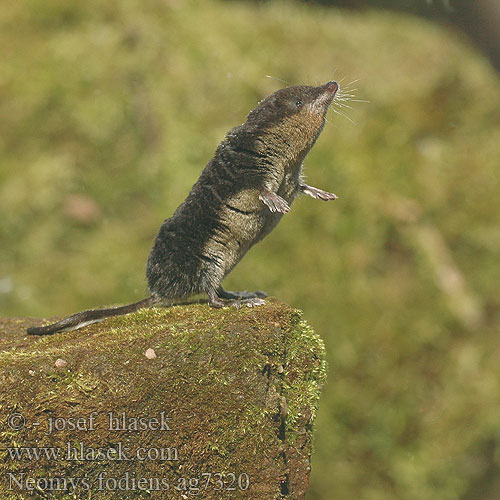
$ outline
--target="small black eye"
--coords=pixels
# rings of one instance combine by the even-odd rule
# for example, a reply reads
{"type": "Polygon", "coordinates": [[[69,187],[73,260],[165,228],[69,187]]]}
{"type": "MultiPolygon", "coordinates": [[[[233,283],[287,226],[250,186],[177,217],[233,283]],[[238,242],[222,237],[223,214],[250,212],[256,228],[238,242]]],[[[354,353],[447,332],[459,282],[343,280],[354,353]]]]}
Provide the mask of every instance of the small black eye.
{"type": "Polygon", "coordinates": [[[296,102],[296,106],[298,107],[302,106],[303,103],[301,99],[297,99],[296,102]]]}

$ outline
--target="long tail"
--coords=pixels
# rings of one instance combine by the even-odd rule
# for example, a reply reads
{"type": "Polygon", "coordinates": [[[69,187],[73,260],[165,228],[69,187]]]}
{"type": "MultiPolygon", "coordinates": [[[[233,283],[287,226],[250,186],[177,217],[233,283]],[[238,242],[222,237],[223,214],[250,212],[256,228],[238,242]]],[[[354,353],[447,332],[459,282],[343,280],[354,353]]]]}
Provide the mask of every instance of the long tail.
{"type": "Polygon", "coordinates": [[[116,316],[128,314],[137,311],[138,309],[150,307],[160,300],[152,296],[140,301],[122,306],[102,309],[95,309],[83,311],[72,315],[52,324],[40,327],[31,327],[26,330],[29,335],[47,335],[62,331],[66,331],[75,330],[93,323],[98,322],[106,318],[116,316]]]}

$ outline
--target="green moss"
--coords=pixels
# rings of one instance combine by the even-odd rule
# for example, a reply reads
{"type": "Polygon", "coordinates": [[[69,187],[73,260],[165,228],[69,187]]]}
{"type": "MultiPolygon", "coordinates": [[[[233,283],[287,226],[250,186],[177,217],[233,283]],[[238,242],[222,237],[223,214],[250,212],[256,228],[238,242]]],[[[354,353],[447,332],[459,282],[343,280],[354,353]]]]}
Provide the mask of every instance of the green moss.
{"type": "MultiPolygon", "coordinates": [[[[87,446],[125,441],[131,446],[143,445],[168,446],[182,450],[180,463],[170,463],[167,469],[153,460],[142,464],[141,473],[166,475],[171,482],[188,472],[245,472],[252,477],[253,489],[246,492],[235,492],[235,498],[274,498],[279,494],[283,480],[289,483],[290,498],[302,498],[306,490],[293,488],[292,481],[305,486],[309,472],[306,459],[310,456],[312,436],[311,424],[314,419],[324,375],[324,346],[295,310],[271,300],[268,305],[258,308],[214,310],[202,304],[143,310],[125,317],[112,318],[77,331],[63,333],[44,338],[24,337],[25,323],[0,320],[0,324],[6,331],[2,354],[3,367],[18,383],[12,384],[5,380],[0,382],[0,421],[15,410],[23,414],[29,423],[47,417],[72,419],[96,413],[102,416],[110,411],[135,415],[154,415],[165,409],[172,412],[174,431],[167,436],[152,432],[116,434],[104,428],[90,432],[78,432],[65,429],[48,437],[30,425],[18,433],[4,432],[0,435],[1,446],[27,446],[35,441],[40,446],[77,446],[83,440],[87,446]],[[155,349],[156,359],[147,359],[144,354],[149,347],[155,349]],[[55,368],[54,363],[58,357],[68,362],[63,368],[55,368]],[[288,415],[281,412],[282,399],[287,401],[290,411],[288,415]],[[297,444],[297,435],[303,439],[297,444]]],[[[37,472],[42,477],[54,474],[86,476],[95,480],[104,469],[111,475],[138,470],[110,460],[103,469],[102,462],[77,460],[70,462],[39,462],[37,472]]],[[[33,464],[29,462],[6,460],[4,472],[26,473],[33,464]]],[[[219,498],[219,493],[207,492],[206,498],[219,498]]],[[[129,498],[143,498],[132,491],[129,498]]]]}

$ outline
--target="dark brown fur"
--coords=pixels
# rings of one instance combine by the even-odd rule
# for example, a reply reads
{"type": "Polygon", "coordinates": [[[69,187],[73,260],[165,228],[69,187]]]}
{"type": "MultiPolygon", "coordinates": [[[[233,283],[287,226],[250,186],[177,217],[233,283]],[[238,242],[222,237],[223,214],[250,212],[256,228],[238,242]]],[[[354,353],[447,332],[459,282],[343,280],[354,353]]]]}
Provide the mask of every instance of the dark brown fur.
{"type": "Polygon", "coordinates": [[[171,217],[163,222],[148,259],[147,276],[151,298],[123,307],[80,312],[52,325],[27,329],[29,334],[47,334],[66,329],[74,329],[112,315],[123,314],[161,302],[171,303],[185,299],[193,294],[206,293],[212,306],[221,307],[236,301],[251,306],[263,304],[263,292],[227,292],[222,287],[222,281],[253,245],[261,240],[274,228],[299,193],[303,193],[325,201],[335,199],[335,195],[304,184],[301,178],[302,162],[323,129],[327,112],[339,87],[334,81],[321,86],[298,86],[281,89],[263,100],[248,116],[246,122],[228,133],[203,171],[188,196],[171,217]]]}

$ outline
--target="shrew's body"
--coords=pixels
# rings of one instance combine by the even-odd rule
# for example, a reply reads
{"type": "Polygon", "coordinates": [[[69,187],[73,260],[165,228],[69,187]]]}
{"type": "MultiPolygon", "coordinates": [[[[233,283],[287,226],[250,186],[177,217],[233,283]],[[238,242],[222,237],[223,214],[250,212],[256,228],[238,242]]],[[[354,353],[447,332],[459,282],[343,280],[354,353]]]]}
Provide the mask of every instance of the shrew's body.
{"type": "Polygon", "coordinates": [[[336,199],[335,195],[304,184],[301,178],[302,162],[323,129],[327,112],[338,89],[337,83],[329,82],[319,87],[305,86],[289,87],[279,90],[266,98],[248,115],[246,122],[228,133],[203,171],[186,199],[162,225],[148,259],[147,274],[150,297],[136,303],[113,308],[84,311],[47,326],[28,328],[29,334],[49,334],[57,331],[75,329],[108,317],[127,313],[162,302],[171,303],[185,299],[193,294],[206,293],[212,306],[220,307],[236,302],[252,306],[264,303],[262,292],[227,292],[222,287],[222,281],[252,246],[266,236],[276,225],[298,194],[302,193],[326,201],[336,199]]]}

